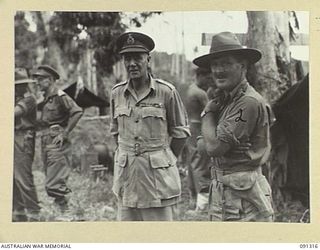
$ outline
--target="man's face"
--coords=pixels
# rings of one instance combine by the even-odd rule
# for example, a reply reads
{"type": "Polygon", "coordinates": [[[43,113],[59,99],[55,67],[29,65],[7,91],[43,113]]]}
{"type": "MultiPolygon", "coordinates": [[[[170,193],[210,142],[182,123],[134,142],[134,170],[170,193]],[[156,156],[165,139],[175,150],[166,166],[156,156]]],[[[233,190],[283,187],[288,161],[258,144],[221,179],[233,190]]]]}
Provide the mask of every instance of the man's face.
{"type": "Polygon", "coordinates": [[[225,55],[225,56],[212,59],[211,62],[211,69],[213,78],[215,83],[218,88],[226,91],[230,91],[240,83],[243,78],[243,74],[245,74],[245,65],[244,61],[239,61],[235,56],[231,55],[225,55]]]}
{"type": "Polygon", "coordinates": [[[127,53],[123,54],[123,59],[126,70],[130,79],[138,79],[144,77],[148,75],[148,65],[150,60],[150,56],[146,53],[141,53],[136,52],[132,53],[127,53]]]}
{"type": "Polygon", "coordinates": [[[47,93],[51,85],[52,83],[53,85],[53,79],[50,77],[41,76],[37,76],[36,78],[37,82],[37,85],[40,91],[44,91],[42,92],[47,93]]]}
{"type": "Polygon", "coordinates": [[[213,80],[211,72],[206,72],[208,73],[201,73],[197,75],[197,83],[198,87],[206,91],[209,87],[214,85],[213,82],[213,80]]]}

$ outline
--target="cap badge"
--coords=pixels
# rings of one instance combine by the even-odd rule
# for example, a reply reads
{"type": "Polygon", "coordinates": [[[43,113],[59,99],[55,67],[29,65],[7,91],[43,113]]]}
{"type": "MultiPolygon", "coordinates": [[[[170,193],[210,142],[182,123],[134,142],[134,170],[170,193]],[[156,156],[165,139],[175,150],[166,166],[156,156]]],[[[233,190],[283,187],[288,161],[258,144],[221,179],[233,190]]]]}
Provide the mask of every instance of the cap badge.
{"type": "Polygon", "coordinates": [[[135,39],[133,38],[131,34],[128,35],[127,44],[131,45],[135,43],[135,39]]]}

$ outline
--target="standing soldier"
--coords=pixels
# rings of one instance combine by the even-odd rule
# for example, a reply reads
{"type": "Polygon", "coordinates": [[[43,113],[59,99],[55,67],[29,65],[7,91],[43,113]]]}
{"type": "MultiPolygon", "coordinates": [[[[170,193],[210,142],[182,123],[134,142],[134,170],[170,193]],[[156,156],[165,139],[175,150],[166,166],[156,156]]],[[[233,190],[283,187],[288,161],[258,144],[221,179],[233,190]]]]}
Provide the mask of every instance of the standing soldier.
{"type": "Polygon", "coordinates": [[[206,208],[208,201],[208,196],[210,181],[210,157],[205,153],[197,152],[197,143],[196,138],[201,134],[201,119],[200,115],[208,101],[206,90],[213,85],[213,81],[210,69],[206,68],[196,68],[196,83],[190,85],[187,92],[186,99],[186,107],[190,123],[190,127],[191,135],[185,148],[186,149],[189,160],[187,160],[188,168],[188,184],[193,198],[197,200],[196,210],[203,210],[206,208]]]}
{"type": "Polygon", "coordinates": [[[13,221],[35,221],[39,220],[39,216],[40,208],[38,204],[38,200],[33,178],[32,169],[32,165],[34,156],[35,142],[36,107],[36,100],[29,89],[28,84],[33,84],[36,82],[28,78],[27,71],[24,69],[20,68],[15,70],[15,107],[14,112],[15,116],[14,149],[14,171],[13,194],[13,221]]]}
{"type": "Polygon", "coordinates": [[[121,35],[117,40],[117,45],[128,74],[128,80],[114,86],[112,90],[111,107],[111,132],[117,141],[118,147],[116,151],[115,161],[113,191],[117,195],[119,208],[118,213],[118,219],[124,221],[165,221],[173,220],[174,210],[181,194],[181,186],[179,174],[176,164],[177,157],[190,133],[187,120],[187,115],[178,92],[173,85],[162,80],[153,78],[148,72],[150,57],[149,53],[154,47],[154,41],[148,36],[141,33],[129,32],[121,35]]]}
{"type": "Polygon", "coordinates": [[[270,125],[270,112],[264,99],[248,83],[246,77],[248,64],[252,64],[260,60],[261,56],[260,51],[242,46],[234,33],[222,32],[213,37],[209,54],[196,58],[193,62],[200,67],[210,67],[217,88],[221,91],[221,95],[208,102],[202,114],[202,131],[204,139],[204,143],[207,153],[213,158],[214,168],[212,168],[212,175],[213,179],[210,191],[209,214],[212,220],[227,221],[273,221],[273,210],[271,204],[271,189],[266,179],[262,174],[261,166],[267,161],[270,151],[269,129],[270,125]],[[251,147],[243,153],[237,153],[230,151],[237,146],[248,141],[251,143],[251,147]]]}
{"type": "Polygon", "coordinates": [[[70,133],[82,116],[82,109],[66,94],[55,86],[55,82],[60,76],[54,69],[49,66],[44,65],[38,67],[37,71],[32,75],[37,79],[40,90],[43,91],[44,97],[44,101],[37,106],[41,110],[40,125],[44,129],[41,138],[42,154],[44,163],[46,179],[45,182],[47,194],[51,197],[55,198],[55,202],[60,208],[63,213],[68,208],[66,195],[71,192],[70,188],[67,185],[67,181],[70,171],[70,163],[68,158],[70,151],[70,143],[68,139],[70,133]]]}

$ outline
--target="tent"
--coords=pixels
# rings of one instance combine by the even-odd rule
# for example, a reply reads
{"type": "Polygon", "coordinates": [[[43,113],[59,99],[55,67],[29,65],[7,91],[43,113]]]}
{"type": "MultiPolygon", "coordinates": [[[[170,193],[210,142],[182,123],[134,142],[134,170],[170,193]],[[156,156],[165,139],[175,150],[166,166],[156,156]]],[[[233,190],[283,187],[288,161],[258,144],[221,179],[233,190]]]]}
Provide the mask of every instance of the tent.
{"type": "Polygon", "coordinates": [[[276,122],[271,129],[271,138],[273,150],[273,157],[271,163],[271,182],[272,186],[277,185],[283,193],[289,194],[292,199],[300,200],[304,206],[309,207],[309,75],[307,75],[299,82],[289,88],[273,106],[274,114],[276,118],[276,122]]]}

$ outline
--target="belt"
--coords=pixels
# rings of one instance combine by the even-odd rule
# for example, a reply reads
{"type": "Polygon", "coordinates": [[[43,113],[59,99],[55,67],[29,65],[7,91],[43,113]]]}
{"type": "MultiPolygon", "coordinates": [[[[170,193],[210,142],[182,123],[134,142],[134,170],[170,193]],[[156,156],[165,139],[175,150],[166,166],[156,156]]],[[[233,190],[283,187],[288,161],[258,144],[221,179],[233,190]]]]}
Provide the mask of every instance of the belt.
{"type": "Polygon", "coordinates": [[[64,128],[58,124],[53,124],[55,125],[52,125],[41,130],[41,134],[44,135],[48,135],[48,134],[54,137],[55,136],[63,132],[64,130],[64,128]]]}
{"type": "Polygon", "coordinates": [[[254,171],[258,173],[258,174],[262,174],[262,169],[260,165],[259,167],[245,171],[244,170],[238,171],[233,170],[229,169],[225,170],[219,169],[212,167],[211,170],[211,178],[219,181],[221,178],[223,176],[234,173],[239,172],[249,172],[254,171]]]}
{"type": "Polygon", "coordinates": [[[122,149],[126,151],[132,152],[137,156],[147,152],[150,152],[157,151],[169,148],[169,145],[153,146],[147,146],[139,143],[135,143],[132,145],[119,144],[119,149],[122,149]]]}

